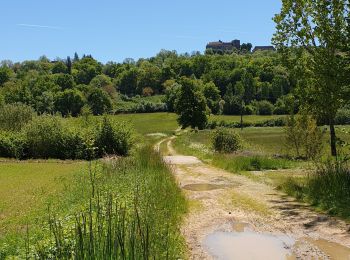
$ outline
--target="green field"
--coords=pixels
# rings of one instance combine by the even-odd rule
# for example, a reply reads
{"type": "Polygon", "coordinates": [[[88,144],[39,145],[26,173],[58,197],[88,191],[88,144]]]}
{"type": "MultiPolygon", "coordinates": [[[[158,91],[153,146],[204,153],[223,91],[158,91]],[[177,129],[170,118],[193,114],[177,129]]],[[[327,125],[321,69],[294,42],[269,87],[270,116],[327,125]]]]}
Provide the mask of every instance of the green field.
{"type": "MultiPolygon", "coordinates": [[[[79,174],[86,168],[86,163],[80,162],[44,161],[9,162],[0,162],[0,241],[0,245],[6,243],[10,247],[14,244],[23,243],[23,238],[26,233],[27,227],[32,231],[40,231],[42,222],[46,220],[47,207],[58,199],[75,178],[79,174]]],[[[15,250],[15,246],[11,249],[15,250]]]]}
{"type": "MultiPolygon", "coordinates": [[[[40,234],[40,228],[47,215],[48,204],[60,208],[57,213],[63,215],[80,207],[81,203],[86,202],[86,190],[76,190],[80,186],[85,188],[87,184],[79,185],[79,179],[88,177],[87,172],[87,163],[78,161],[41,160],[31,161],[1,160],[0,165],[0,244],[4,245],[0,251],[0,259],[2,250],[15,254],[17,247],[23,245],[27,227],[33,232],[40,234]]],[[[282,169],[300,167],[304,167],[305,163],[297,162],[282,158],[275,158],[274,155],[284,155],[288,152],[284,144],[284,129],[280,127],[268,127],[256,128],[253,127],[233,130],[240,134],[243,140],[243,152],[238,155],[218,155],[214,153],[211,144],[211,136],[212,130],[207,130],[196,132],[191,131],[183,132],[175,139],[174,144],[176,151],[181,154],[194,155],[215,166],[237,173],[245,173],[253,170],[282,169]]],[[[134,127],[138,137],[137,141],[139,145],[148,141],[155,142],[167,136],[171,136],[179,128],[176,121],[177,115],[170,113],[154,113],[150,114],[124,114],[109,116],[112,120],[128,122],[134,127]]],[[[273,185],[278,185],[289,177],[276,173],[266,173],[261,181],[270,180],[273,185]]],[[[212,116],[210,120],[240,122],[240,116],[212,116]]],[[[274,116],[244,116],[246,122],[259,122],[274,118],[274,116]]],[[[131,185],[133,178],[126,178],[113,188],[120,190],[131,185]]],[[[339,137],[349,142],[349,135],[341,132],[340,129],[350,130],[350,127],[337,127],[339,137]]],[[[69,118],[64,121],[71,125],[82,123],[82,118],[69,118]]],[[[325,153],[328,153],[328,132],[325,132],[325,153]]],[[[90,120],[98,120],[102,117],[95,117],[90,120]]],[[[161,150],[166,150],[165,145],[161,150]]],[[[126,194],[126,190],[120,193],[126,194]]]]}

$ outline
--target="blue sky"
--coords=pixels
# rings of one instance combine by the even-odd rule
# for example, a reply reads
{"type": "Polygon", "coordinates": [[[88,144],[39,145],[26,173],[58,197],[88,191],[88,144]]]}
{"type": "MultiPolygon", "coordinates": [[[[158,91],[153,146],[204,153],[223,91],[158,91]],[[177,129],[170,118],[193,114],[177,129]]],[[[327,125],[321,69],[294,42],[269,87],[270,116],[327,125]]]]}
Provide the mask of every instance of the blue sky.
{"type": "Polygon", "coordinates": [[[205,0],[97,0],[61,0],[57,1],[47,0],[10,0],[0,2],[0,30],[1,34],[0,45],[0,60],[9,59],[17,61],[36,59],[43,54],[52,59],[59,57],[64,58],[68,55],[73,56],[75,50],[79,54],[91,54],[99,60],[106,62],[110,60],[115,61],[122,61],[127,58],[151,57],[162,49],[175,50],[180,53],[196,51],[204,51],[207,42],[218,40],[230,41],[237,38],[244,42],[250,42],[254,45],[269,45],[275,28],[272,18],[280,9],[281,3],[277,0],[252,0],[248,1],[228,0],[213,1],[205,0]]]}

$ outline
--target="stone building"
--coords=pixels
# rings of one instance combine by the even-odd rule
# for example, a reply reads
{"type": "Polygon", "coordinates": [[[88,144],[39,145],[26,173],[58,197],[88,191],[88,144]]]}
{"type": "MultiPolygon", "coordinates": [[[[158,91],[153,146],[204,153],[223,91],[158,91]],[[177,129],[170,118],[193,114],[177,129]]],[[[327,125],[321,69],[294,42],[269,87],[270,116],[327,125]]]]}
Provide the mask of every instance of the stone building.
{"type": "Polygon", "coordinates": [[[214,51],[220,50],[225,51],[233,50],[235,49],[240,50],[241,45],[239,39],[238,41],[237,39],[230,42],[224,42],[220,40],[216,42],[211,42],[207,44],[206,49],[211,49],[214,51]]]}

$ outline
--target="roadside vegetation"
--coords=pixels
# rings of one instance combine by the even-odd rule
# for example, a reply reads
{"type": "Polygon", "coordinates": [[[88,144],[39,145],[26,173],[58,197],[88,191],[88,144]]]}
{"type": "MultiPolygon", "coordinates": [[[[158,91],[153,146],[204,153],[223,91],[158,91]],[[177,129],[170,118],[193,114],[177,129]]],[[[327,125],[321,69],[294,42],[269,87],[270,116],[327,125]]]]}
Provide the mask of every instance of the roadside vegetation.
{"type": "Polygon", "coordinates": [[[159,154],[153,151],[153,147],[145,146],[136,151],[129,157],[85,163],[72,163],[72,169],[65,171],[66,165],[59,162],[46,163],[47,170],[42,172],[44,179],[38,183],[31,185],[32,181],[39,177],[37,170],[44,166],[44,163],[34,162],[31,168],[32,172],[23,179],[23,164],[32,165],[29,163],[5,163],[6,175],[2,175],[3,183],[24,188],[16,194],[18,202],[14,206],[12,202],[14,193],[10,196],[8,188],[1,191],[9,201],[3,201],[5,208],[1,209],[6,215],[5,220],[1,222],[0,244],[0,259],[13,256],[23,258],[58,259],[76,257],[83,260],[87,257],[100,258],[112,257],[112,259],[123,258],[152,258],[157,257],[174,259],[183,257],[186,253],[186,247],[179,231],[182,217],[186,211],[187,203],[170,170],[164,163],[159,154]],[[16,207],[31,202],[25,207],[33,207],[33,210],[21,208],[22,216],[15,216],[16,207]],[[35,199],[30,199],[24,195],[35,191],[35,199]],[[80,169],[74,174],[73,168],[80,169]],[[56,186],[55,177],[60,184],[56,186]],[[56,178],[53,172],[55,168],[56,178]]]}
{"type": "MultiPolygon", "coordinates": [[[[349,4],[345,1],[304,0],[300,1],[284,0],[280,14],[275,16],[276,30],[273,40],[277,52],[250,52],[250,48],[221,53],[208,50],[204,53],[178,54],[174,51],[161,50],[155,57],[137,60],[127,59],[121,63],[109,62],[103,65],[90,55],[79,56],[75,53],[74,58],[50,60],[44,56],[35,61],[12,62],[2,60],[0,69],[0,259],[182,259],[186,257],[186,246],[180,233],[181,220],[186,212],[188,204],[170,169],[163,161],[160,153],[154,151],[155,143],[176,134],[172,143],[179,154],[193,155],[205,162],[235,174],[242,174],[254,180],[268,182],[286,193],[323,211],[346,219],[350,219],[350,137],[348,124],[350,124],[350,59],[349,4]]],[[[234,194],[234,201],[268,214],[268,209],[241,194],[234,194]]],[[[167,151],[164,141],[160,146],[160,151],[167,151]]]]}

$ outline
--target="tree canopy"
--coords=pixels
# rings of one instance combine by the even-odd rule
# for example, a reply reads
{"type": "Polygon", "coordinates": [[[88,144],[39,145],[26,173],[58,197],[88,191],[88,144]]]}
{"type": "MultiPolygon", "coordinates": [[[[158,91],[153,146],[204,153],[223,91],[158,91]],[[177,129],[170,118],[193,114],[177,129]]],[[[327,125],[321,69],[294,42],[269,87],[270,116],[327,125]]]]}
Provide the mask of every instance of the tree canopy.
{"type": "MultiPolygon", "coordinates": [[[[273,40],[278,49],[284,54],[285,60],[285,64],[295,76],[297,80],[297,85],[296,92],[301,101],[301,103],[306,110],[314,114],[318,118],[327,121],[330,127],[331,139],[331,151],[333,156],[337,155],[336,146],[336,138],[334,126],[334,121],[337,111],[350,100],[349,91],[350,76],[349,69],[349,50],[350,34],[349,13],[350,9],[349,2],[345,0],[332,0],[328,1],[320,0],[284,0],[280,14],[276,15],[274,19],[276,23],[276,32],[273,40]]],[[[277,91],[276,84],[281,85],[287,85],[281,81],[288,81],[280,78],[277,82],[273,82],[274,90],[275,94],[277,91]]]]}

